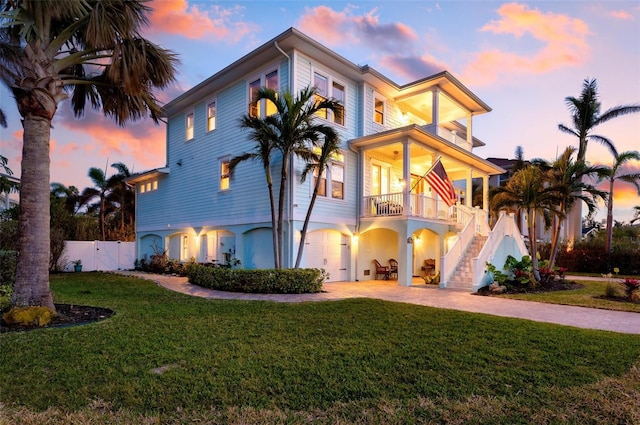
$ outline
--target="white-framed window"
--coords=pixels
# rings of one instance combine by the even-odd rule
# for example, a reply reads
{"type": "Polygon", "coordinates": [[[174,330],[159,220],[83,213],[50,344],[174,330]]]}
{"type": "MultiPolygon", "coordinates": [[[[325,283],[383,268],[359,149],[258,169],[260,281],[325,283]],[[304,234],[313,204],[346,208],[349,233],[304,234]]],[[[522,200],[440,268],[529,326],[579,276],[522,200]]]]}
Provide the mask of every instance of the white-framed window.
{"type": "Polygon", "coordinates": [[[225,191],[230,189],[230,174],[229,167],[230,161],[227,159],[221,159],[220,162],[220,172],[219,187],[221,191],[225,191]]]}
{"type": "Polygon", "coordinates": [[[261,87],[265,87],[273,90],[277,93],[279,89],[278,69],[275,69],[251,80],[250,80],[248,89],[249,93],[249,115],[253,117],[264,117],[272,114],[277,111],[276,106],[271,102],[264,99],[259,101],[258,98],[258,93],[261,87]]]}
{"type": "Polygon", "coordinates": [[[149,192],[158,190],[158,181],[156,180],[152,180],[154,181],[150,181],[143,183],[141,183],[139,187],[139,193],[143,194],[149,192]]]}
{"type": "Polygon", "coordinates": [[[376,93],[374,93],[373,112],[373,121],[384,126],[385,122],[385,112],[386,102],[384,98],[376,93]]]}
{"type": "Polygon", "coordinates": [[[182,238],[182,256],[181,260],[184,261],[188,260],[189,256],[189,239],[187,235],[183,235],[182,238]]]}
{"type": "Polygon", "coordinates": [[[216,99],[212,99],[207,105],[207,131],[212,131],[216,129],[217,102],[216,99]]]}
{"type": "Polygon", "coordinates": [[[345,120],[346,85],[338,81],[329,76],[319,72],[314,72],[313,84],[316,89],[316,100],[321,101],[329,98],[333,98],[341,103],[341,105],[336,112],[325,110],[319,111],[318,116],[322,118],[344,126],[345,120]]]}
{"type": "Polygon", "coordinates": [[[386,194],[390,193],[390,169],[388,165],[380,163],[372,163],[371,168],[371,195],[374,196],[386,194]]]}
{"type": "Polygon", "coordinates": [[[190,112],[186,114],[185,122],[186,132],[186,140],[188,141],[194,138],[194,112],[190,112]]]}
{"type": "MultiPolygon", "coordinates": [[[[337,199],[344,199],[344,155],[341,153],[335,153],[332,157],[329,166],[323,172],[321,177],[317,195],[319,196],[337,199]],[[328,184],[331,190],[328,194],[327,190],[328,184]]],[[[318,178],[318,172],[317,168],[314,172],[313,186],[314,188],[318,178]]],[[[314,150],[318,155],[320,148],[314,148],[314,150]]]]}

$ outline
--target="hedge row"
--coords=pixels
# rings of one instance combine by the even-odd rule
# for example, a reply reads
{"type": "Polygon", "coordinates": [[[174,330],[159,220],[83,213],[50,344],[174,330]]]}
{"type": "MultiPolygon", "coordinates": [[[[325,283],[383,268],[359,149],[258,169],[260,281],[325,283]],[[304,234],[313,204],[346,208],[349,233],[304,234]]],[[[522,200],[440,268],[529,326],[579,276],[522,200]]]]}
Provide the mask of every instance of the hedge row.
{"type": "Polygon", "coordinates": [[[254,270],[234,269],[218,267],[209,267],[201,265],[193,265],[188,268],[189,283],[211,289],[236,292],[272,294],[273,293],[288,294],[311,293],[321,292],[322,284],[326,277],[325,271],[318,269],[284,269],[254,270]]]}
{"type": "MultiPolygon", "coordinates": [[[[604,248],[604,242],[595,241],[593,242],[579,242],[572,250],[563,245],[558,253],[556,264],[566,268],[571,272],[598,273],[607,273],[613,270],[613,268],[618,268],[621,274],[640,274],[640,249],[637,245],[623,246],[618,246],[614,245],[611,254],[610,266],[611,270],[607,269],[608,258],[604,248]]],[[[542,244],[540,251],[540,255],[542,259],[547,259],[549,255],[549,244],[542,244]]]]}
{"type": "Polygon", "coordinates": [[[17,251],[0,251],[0,286],[7,285],[13,287],[15,283],[15,279],[17,259],[17,251]]]}

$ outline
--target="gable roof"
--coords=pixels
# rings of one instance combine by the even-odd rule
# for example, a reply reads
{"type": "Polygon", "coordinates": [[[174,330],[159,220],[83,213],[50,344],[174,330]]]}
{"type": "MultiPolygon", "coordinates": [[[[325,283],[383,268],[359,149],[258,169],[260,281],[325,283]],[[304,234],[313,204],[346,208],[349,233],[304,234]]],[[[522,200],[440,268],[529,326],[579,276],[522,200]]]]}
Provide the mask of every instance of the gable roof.
{"type": "Polygon", "coordinates": [[[165,117],[179,112],[252,73],[258,66],[285,57],[284,52],[297,50],[320,61],[326,66],[339,71],[356,82],[366,82],[387,96],[408,104],[414,99],[438,85],[444,92],[450,95],[470,112],[477,114],[491,111],[490,107],[446,70],[401,86],[368,65],[360,66],[355,64],[313,39],[294,28],[290,28],[203,81],[165,105],[163,109],[165,117]]]}

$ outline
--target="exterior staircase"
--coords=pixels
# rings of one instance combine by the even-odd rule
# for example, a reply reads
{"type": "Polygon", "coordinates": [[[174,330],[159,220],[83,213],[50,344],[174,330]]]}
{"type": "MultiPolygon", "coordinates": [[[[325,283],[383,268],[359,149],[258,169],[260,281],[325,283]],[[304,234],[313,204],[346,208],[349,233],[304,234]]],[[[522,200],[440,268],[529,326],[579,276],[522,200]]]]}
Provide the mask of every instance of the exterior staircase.
{"type": "Polygon", "coordinates": [[[459,289],[466,289],[471,290],[473,285],[473,259],[476,258],[487,240],[487,236],[481,236],[475,235],[459,262],[453,274],[446,284],[446,288],[459,289]]]}

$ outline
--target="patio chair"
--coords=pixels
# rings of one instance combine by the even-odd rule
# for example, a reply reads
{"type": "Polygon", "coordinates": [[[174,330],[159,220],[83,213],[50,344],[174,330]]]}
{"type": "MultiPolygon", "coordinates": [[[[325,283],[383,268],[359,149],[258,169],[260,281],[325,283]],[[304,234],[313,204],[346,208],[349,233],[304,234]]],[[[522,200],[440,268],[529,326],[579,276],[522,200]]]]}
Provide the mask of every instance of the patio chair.
{"type": "Polygon", "coordinates": [[[389,259],[389,273],[390,277],[395,276],[395,279],[399,278],[398,277],[398,262],[394,259],[389,259]]]}
{"type": "Polygon", "coordinates": [[[385,266],[382,266],[375,258],[373,261],[375,265],[376,271],[376,278],[377,280],[379,275],[382,275],[384,280],[388,280],[390,272],[389,267],[385,266]]]}
{"type": "Polygon", "coordinates": [[[424,260],[424,265],[421,270],[425,272],[425,276],[428,276],[435,275],[436,263],[435,259],[428,259],[424,260]]]}

